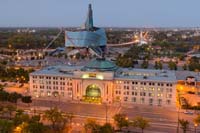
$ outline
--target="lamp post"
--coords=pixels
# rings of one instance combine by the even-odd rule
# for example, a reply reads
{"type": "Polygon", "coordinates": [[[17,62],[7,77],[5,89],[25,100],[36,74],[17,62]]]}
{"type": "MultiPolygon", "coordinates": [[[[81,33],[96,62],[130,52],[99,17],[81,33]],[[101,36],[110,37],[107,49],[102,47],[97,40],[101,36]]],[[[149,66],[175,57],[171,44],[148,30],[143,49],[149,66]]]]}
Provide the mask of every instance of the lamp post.
{"type": "Polygon", "coordinates": [[[198,125],[197,123],[194,123],[194,132],[196,133],[196,129],[198,125]]]}
{"type": "Polygon", "coordinates": [[[180,94],[179,90],[177,90],[178,94],[178,114],[177,123],[178,121],[177,126],[177,133],[179,133],[179,126],[180,112],[180,105],[181,107],[180,96],[185,94],[180,94]]]}
{"type": "Polygon", "coordinates": [[[180,94],[178,90],[178,112],[177,123],[178,121],[177,126],[177,133],[179,133],[179,123],[180,111],[180,94]]]}
{"type": "Polygon", "coordinates": [[[121,95],[119,101],[120,99],[120,108],[121,106],[121,95]]]}
{"type": "Polygon", "coordinates": [[[106,124],[108,121],[108,107],[107,103],[105,103],[105,107],[106,115],[106,124]]]}
{"type": "Polygon", "coordinates": [[[178,123],[177,128],[177,133],[179,133],[179,119],[180,111],[180,107],[178,107],[178,116],[177,123],[178,121],[177,125],[178,123]]]}
{"type": "Polygon", "coordinates": [[[197,108],[198,104],[196,102],[194,106],[195,111],[195,115],[197,112],[197,108]]]}

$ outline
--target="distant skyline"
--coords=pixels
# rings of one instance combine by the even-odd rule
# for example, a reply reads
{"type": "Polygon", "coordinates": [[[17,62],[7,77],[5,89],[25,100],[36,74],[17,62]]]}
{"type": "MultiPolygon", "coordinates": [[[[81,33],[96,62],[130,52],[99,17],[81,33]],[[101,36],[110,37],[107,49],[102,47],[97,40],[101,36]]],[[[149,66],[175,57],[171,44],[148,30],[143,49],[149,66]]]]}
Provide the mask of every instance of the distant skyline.
{"type": "Polygon", "coordinates": [[[87,12],[88,4],[91,3],[93,8],[94,22],[94,26],[107,27],[200,27],[200,0],[0,0],[0,27],[80,27],[85,21],[86,16],[87,12]]]}

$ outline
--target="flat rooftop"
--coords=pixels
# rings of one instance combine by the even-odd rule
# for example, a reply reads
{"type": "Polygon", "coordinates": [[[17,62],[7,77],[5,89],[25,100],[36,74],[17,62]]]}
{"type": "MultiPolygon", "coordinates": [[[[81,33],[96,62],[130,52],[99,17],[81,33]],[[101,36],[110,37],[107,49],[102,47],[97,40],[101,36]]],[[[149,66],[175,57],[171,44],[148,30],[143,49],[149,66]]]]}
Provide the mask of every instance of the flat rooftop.
{"type": "MultiPolygon", "coordinates": [[[[114,79],[125,80],[133,80],[131,79],[138,80],[142,80],[147,81],[145,80],[152,81],[159,81],[166,82],[164,81],[172,82],[176,82],[177,79],[175,71],[163,70],[144,69],[126,68],[118,68],[118,70],[116,71],[112,71],[113,73],[114,73],[114,79]]],[[[77,71],[88,73],[92,73],[90,72],[92,71],[88,71],[84,69],[83,70],[84,66],[75,66],[63,65],[60,65],[56,66],[52,66],[44,68],[40,70],[36,71],[30,74],[32,75],[57,76],[70,77],[75,78],[74,72],[77,71]]],[[[102,73],[101,71],[93,71],[91,72],[99,73],[97,72],[102,73]]],[[[111,71],[105,71],[102,72],[105,73],[110,73],[111,71]]],[[[78,78],[82,78],[80,77],[75,77],[78,78]]]]}

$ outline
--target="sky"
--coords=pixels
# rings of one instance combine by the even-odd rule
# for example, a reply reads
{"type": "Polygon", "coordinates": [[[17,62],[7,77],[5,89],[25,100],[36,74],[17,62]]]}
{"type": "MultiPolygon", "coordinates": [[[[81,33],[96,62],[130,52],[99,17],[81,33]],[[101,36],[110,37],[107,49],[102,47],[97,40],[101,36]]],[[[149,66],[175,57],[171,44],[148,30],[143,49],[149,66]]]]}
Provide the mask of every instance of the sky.
{"type": "Polygon", "coordinates": [[[85,21],[87,13],[88,4],[91,3],[93,8],[94,25],[101,27],[200,27],[200,0],[0,0],[0,27],[64,27],[73,26],[78,27],[82,25],[85,21]]]}

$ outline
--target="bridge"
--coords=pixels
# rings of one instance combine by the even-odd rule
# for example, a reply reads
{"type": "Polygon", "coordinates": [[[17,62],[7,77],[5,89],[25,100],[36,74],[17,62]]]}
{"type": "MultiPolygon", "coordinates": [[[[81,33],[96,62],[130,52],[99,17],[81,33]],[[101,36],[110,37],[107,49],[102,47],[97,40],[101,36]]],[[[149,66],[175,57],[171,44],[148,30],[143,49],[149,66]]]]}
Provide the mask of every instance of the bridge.
{"type": "Polygon", "coordinates": [[[124,46],[135,45],[141,43],[137,40],[133,41],[117,44],[107,44],[107,47],[123,47],[124,46]]]}

